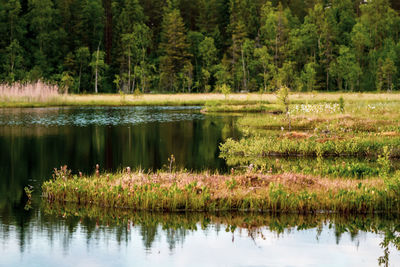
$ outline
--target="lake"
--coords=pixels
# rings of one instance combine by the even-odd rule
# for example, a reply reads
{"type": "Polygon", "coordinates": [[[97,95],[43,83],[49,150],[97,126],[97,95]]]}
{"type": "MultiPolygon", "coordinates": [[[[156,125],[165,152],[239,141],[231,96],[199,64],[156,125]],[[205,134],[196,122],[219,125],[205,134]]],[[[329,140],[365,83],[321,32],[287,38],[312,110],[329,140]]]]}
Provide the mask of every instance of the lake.
{"type": "Polygon", "coordinates": [[[224,172],[230,169],[219,156],[218,145],[229,137],[239,138],[240,134],[235,125],[236,117],[203,115],[198,107],[87,107],[81,108],[50,108],[0,109],[0,266],[203,266],[374,266],[380,265],[400,266],[400,226],[398,217],[378,215],[340,216],[334,214],[298,215],[293,214],[195,213],[156,213],[50,204],[40,199],[40,186],[43,181],[50,178],[53,169],[66,164],[74,172],[92,173],[98,163],[102,171],[117,171],[128,166],[134,169],[156,170],[167,167],[169,157],[173,154],[176,159],[176,167],[196,171],[208,169],[224,172]],[[34,188],[33,202],[29,206],[23,189],[26,185],[34,188]]]}

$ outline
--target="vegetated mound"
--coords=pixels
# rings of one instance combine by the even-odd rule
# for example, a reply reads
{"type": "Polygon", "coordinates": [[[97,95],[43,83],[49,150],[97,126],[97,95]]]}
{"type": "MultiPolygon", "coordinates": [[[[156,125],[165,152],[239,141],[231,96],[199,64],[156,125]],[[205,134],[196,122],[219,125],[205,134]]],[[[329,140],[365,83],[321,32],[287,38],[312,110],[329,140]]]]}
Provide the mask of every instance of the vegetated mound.
{"type": "Polygon", "coordinates": [[[72,176],[65,168],[56,172],[53,179],[44,183],[42,187],[44,197],[50,201],[71,202],[87,205],[93,204],[101,206],[130,208],[136,210],[151,210],[174,211],[180,210],[203,211],[214,211],[229,210],[298,212],[302,213],[323,211],[347,213],[400,212],[400,175],[396,174],[391,178],[384,179],[374,178],[360,180],[336,178],[326,178],[315,176],[289,173],[272,175],[249,172],[245,174],[238,174],[224,175],[218,174],[178,172],[137,173],[124,172],[113,174],[97,174],[93,176],[83,177],[72,176]]]}

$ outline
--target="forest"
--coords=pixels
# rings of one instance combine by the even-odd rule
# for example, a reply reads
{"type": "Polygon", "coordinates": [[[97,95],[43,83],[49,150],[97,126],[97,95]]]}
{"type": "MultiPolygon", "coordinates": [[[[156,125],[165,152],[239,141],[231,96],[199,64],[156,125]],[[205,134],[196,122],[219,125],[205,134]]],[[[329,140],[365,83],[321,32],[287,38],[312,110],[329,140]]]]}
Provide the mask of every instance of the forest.
{"type": "Polygon", "coordinates": [[[283,85],[294,91],[390,91],[399,89],[400,73],[400,3],[395,0],[194,0],[0,0],[0,82],[11,84],[15,82],[29,83],[40,80],[59,85],[64,92],[75,93],[99,93],[198,92],[228,91],[237,92],[271,92],[283,85]]]}

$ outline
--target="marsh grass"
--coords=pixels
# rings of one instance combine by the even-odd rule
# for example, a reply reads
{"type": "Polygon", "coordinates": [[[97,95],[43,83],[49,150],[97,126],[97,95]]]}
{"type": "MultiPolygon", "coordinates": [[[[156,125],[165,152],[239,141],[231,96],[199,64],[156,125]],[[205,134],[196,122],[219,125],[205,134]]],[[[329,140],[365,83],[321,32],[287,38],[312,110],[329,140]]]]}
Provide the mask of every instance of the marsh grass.
{"type": "Polygon", "coordinates": [[[361,179],[375,177],[382,177],[386,175],[393,175],[395,171],[400,168],[400,162],[397,160],[391,160],[388,158],[358,158],[338,157],[328,158],[298,157],[246,157],[239,156],[235,157],[229,157],[226,159],[228,166],[229,166],[239,169],[245,169],[251,164],[255,170],[265,173],[275,174],[290,173],[295,173],[318,176],[338,178],[344,178],[361,179]]]}
{"type": "Polygon", "coordinates": [[[204,113],[261,113],[280,114],[283,112],[280,106],[276,104],[272,104],[267,102],[263,103],[256,102],[250,101],[246,101],[246,103],[235,101],[207,101],[202,111],[204,113]]]}
{"type": "Polygon", "coordinates": [[[198,174],[183,172],[165,173],[161,172],[153,173],[144,173],[140,172],[130,173],[123,172],[114,174],[104,174],[85,177],[70,176],[66,177],[61,169],[52,179],[44,183],[42,187],[44,197],[51,202],[71,202],[83,205],[95,205],[109,207],[129,208],[135,210],[170,211],[262,211],[306,213],[324,211],[346,213],[370,213],[377,212],[396,213],[400,211],[400,174],[396,174],[386,180],[378,178],[371,178],[362,180],[337,178],[323,178],[316,176],[288,173],[272,175],[256,173],[249,173],[233,175],[225,175],[205,173],[198,174]]]}
{"type": "MultiPolygon", "coordinates": [[[[275,94],[241,93],[233,93],[229,95],[229,100],[225,101],[225,95],[218,93],[193,94],[143,94],[138,97],[134,95],[125,95],[123,100],[120,94],[81,94],[75,95],[73,94],[63,95],[62,100],[56,99],[52,101],[40,99],[30,100],[27,98],[20,98],[16,101],[11,102],[4,98],[0,98],[0,107],[25,107],[68,106],[131,106],[166,105],[178,106],[187,105],[206,105],[207,102],[224,102],[235,103],[242,106],[261,104],[277,104],[277,100],[275,94]]],[[[353,105],[362,102],[366,105],[370,104],[373,108],[375,103],[390,102],[400,102],[400,94],[392,93],[376,94],[378,93],[291,93],[291,106],[298,104],[324,104],[329,103],[334,104],[338,104],[339,98],[344,97],[346,104],[346,111],[353,105]]],[[[253,108],[249,107],[249,109],[258,110],[253,108]]]]}
{"type": "Polygon", "coordinates": [[[0,102],[7,102],[11,105],[14,104],[22,103],[43,102],[43,103],[54,102],[60,101],[62,96],[59,92],[59,89],[57,85],[48,84],[41,81],[37,81],[36,83],[32,83],[26,84],[22,83],[6,84],[0,84],[0,102]]]}
{"type": "Polygon", "coordinates": [[[345,156],[362,157],[376,157],[384,152],[385,146],[388,151],[389,157],[400,157],[400,121],[400,102],[365,102],[361,100],[357,102],[346,102],[346,113],[342,113],[344,108],[339,103],[299,104],[292,105],[290,109],[292,131],[288,131],[286,115],[247,115],[239,118],[237,122],[243,134],[241,140],[228,139],[221,147],[221,156],[226,159],[238,157],[253,158],[271,156],[282,156],[341,157],[345,156]]]}
{"type": "Polygon", "coordinates": [[[359,157],[366,156],[375,157],[383,153],[385,146],[389,151],[389,157],[396,158],[400,158],[400,137],[389,137],[369,135],[362,136],[353,135],[345,137],[340,137],[312,136],[308,138],[292,138],[285,136],[258,136],[250,138],[246,137],[239,140],[227,139],[227,141],[220,146],[221,153],[220,156],[225,159],[233,157],[249,157],[286,156],[338,157],[351,156],[359,157]]]}

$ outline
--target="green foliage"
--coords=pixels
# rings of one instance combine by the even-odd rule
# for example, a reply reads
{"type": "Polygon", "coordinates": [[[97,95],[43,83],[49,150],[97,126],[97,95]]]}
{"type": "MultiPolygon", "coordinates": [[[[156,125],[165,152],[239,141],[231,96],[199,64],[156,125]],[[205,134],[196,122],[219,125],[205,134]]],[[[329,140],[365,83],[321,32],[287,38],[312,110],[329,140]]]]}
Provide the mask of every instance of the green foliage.
{"type": "Polygon", "coordinates": [[[11,82],[43,80],[60,83],[63,72],[67,72],[75,79],[72,88],[76,92],[95,92],[99,90],[106,92],[117,92],[121,89],[132,94],[139,87],[141,92],[157,90],[171,92],[209,92],[224,84],[230,85],[233,91],[276,91],[283,84],[295,91],[305,91],[322,90],[327,91],[346,90],[350,91],[397,90],[396,85],[400,77],[399,67],[400,43],[400,15],[393,8],[398,8],[395,1],[382,0],[360,1],[356,3],[350,0],[314,1],[305,4],[300,1],[200,0],[192,1],[170,1],[110,0],[60,1],[46,0],[12,1],[0,0],[0,82],[11,82]],[[104,51],[103,62],[110,67],[98,72],[97,79],[93,71],[93,56],[98,50],[104,51]],[[116,74],[121,76],[121,88],[114,87],[112,82],[116,74]]]}
{"type": "Polygon", "coordinates": [[[24,187],[24,190],[26,195],[29,200],[32,198],[33,188],[31,186],[28,186],[24,187]]]}
{"type": "Polygon", "coordinates": [[[168,91],[177,91],[181,89],[178,78],[180,73],[182,73],[183,69],[187,64],[190,56],[188,49],[189,45],[187,41],[185,27],[179,10],[168,6],[165,10],[163,18],[161,37],[161,42],[159,46],[162,55],[160,58],[160,84],[162,89],[168,91]]]}
{"type": "Polygon", "coordinates": [[[289,109],[289,103],[290,105],[289,96],[289,89],[287,86],[283,85],[282,85],[278,91],[277,94],[278,103],[280,104],[285,113],[287,117],[288,127],[289,131],[291,131],[291,121],[289,109]]]}
{"type": "Polygon", "coordinates": [[[379,155],[377,161],[380,166],[380,175],[383,177],[388,177],[389,174],[391,170],[391,165],[390,158],[391,152],[388,147],[389,146],[384,146],[382,150],[382,154],[379,155]]]}
{"type": "Polygon", "coordinates": [[[74,78],[67,72],[63,72],[61,77],[60,86],[61,84],[60,90],[61,88],[61,93],[63,93],[67,94],[69,89],[71,88],[74,82],[74,78]]]}
{"type": "Polygon", "coordinates": [[[231,92],[231,87],[228,85],[224,83],[225,84],[221,84],[223,85],[217,87],[217,91],[222,93],[223,95],[224,93],[225,99],[226,100],[228,96],[231,92]]]}
{"type": "Polygon", "coordinates": [[[289,98],[289,89],[288,87],[283,85],[284,86],[281,86],[277,93],[277,98],[279,103],[283,108],[286,112],[286,113],[289,112],[289,103],[290,105],[289,98]]]}

